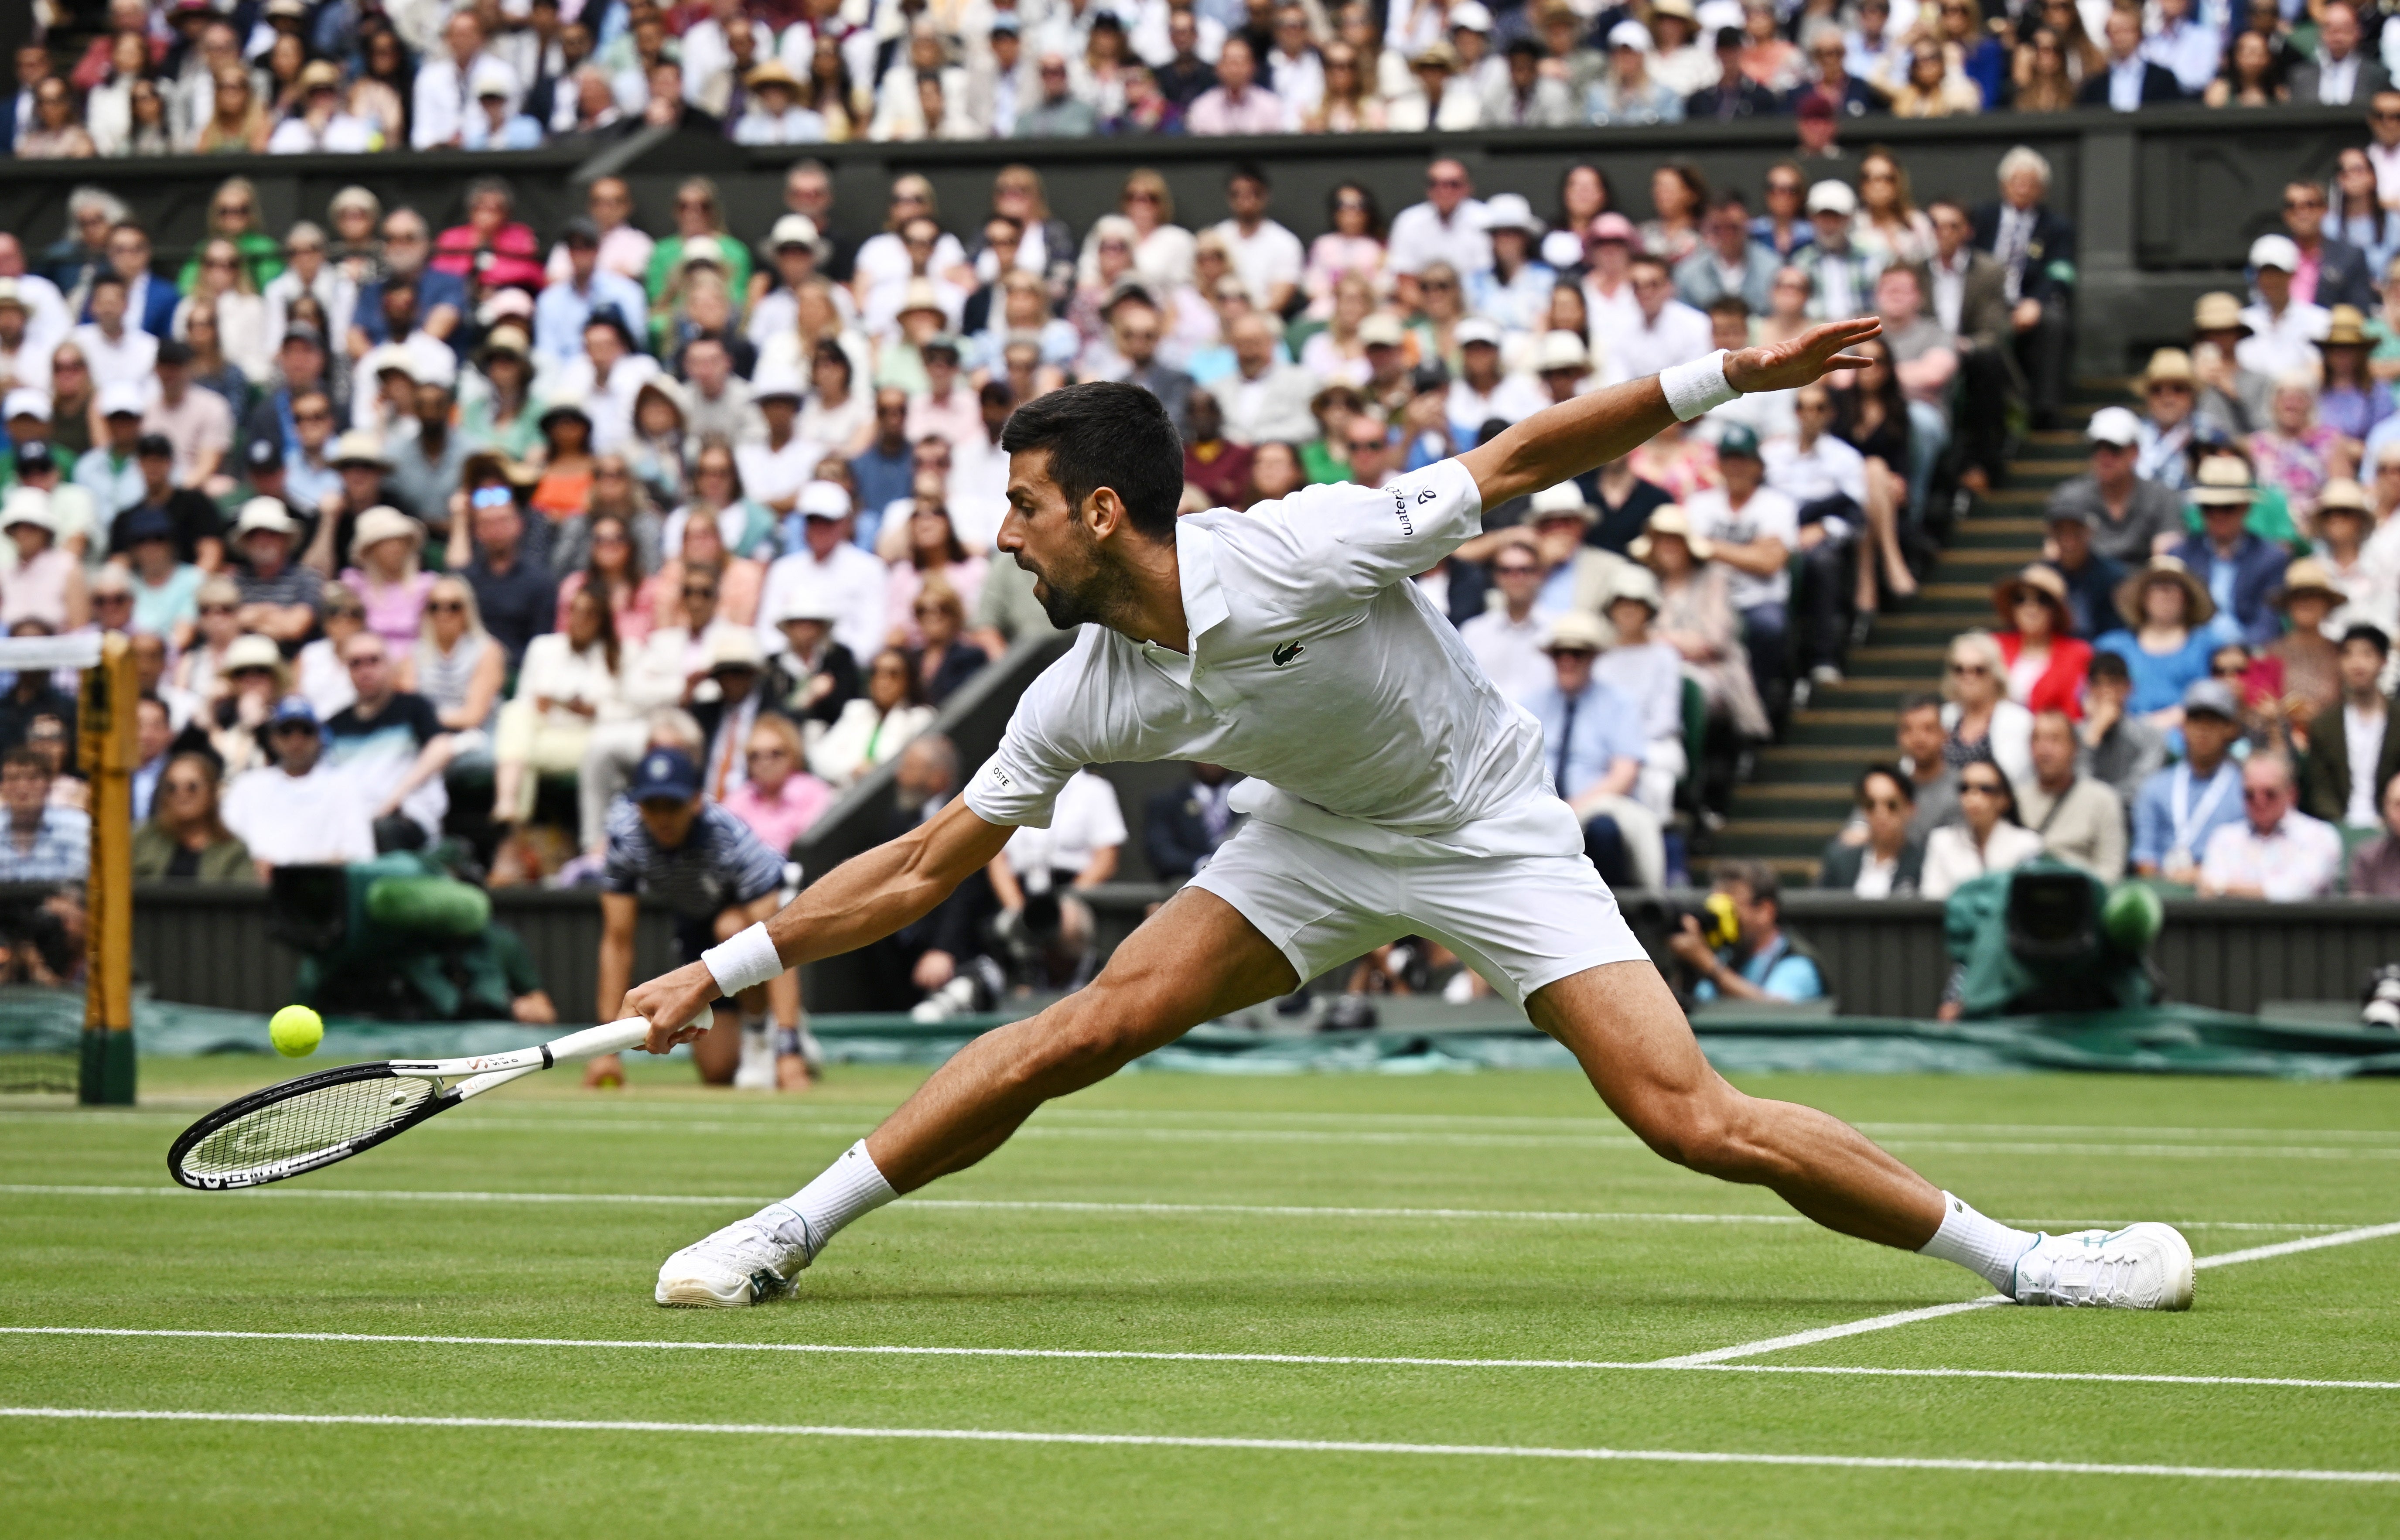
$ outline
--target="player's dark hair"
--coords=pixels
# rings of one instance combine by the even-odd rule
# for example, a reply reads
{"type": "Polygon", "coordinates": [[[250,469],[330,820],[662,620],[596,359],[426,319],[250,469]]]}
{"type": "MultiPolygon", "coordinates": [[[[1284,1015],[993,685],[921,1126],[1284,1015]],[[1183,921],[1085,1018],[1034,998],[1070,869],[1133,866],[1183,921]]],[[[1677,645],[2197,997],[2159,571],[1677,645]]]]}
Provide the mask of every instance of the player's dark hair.
{"type": "Polygon", "coordinates": [[[1181,443],[1163,405],[1147,389],[1127,383],[1086,382],[1055,389],[1015,410],[1002,430],[1001,448],[1008,454],[1044,449],[1051,453],[1048,470],[1071,509],[1103,486],[1112,488],[1126,507],[1136,531],[1149,540],[1172,539],[1183,484],[1181,443]]]}

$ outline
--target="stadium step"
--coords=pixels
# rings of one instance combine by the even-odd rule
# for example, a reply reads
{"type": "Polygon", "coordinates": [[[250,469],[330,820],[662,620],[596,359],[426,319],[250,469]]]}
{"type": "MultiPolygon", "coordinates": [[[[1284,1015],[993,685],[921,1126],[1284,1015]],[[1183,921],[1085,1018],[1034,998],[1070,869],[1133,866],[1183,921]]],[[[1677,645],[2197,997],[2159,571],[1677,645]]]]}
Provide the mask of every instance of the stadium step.
{"type": "Polygon", "coordinates": [[[1731,817],[1709,843],[1711,855],[1766,860],[1789,882],[1813,881],[1819,854],[1848,815],[1852,785],[1864,764],[1893,757],[1894,710],[1904,696],[1938,687],[1948,644],[1961,631],[1996,624],[1990,593],[1997,579],[2039,558],[2046,529],[2040,515],[2054,487],[2087,469],[2084,426],[2098,407],[2130,401],[2123,380],[2083,381],[2062,414],[2062,428],[2028,434],[2010,463],[2005,482],[1952,529],[1949,541],[1915,599],[1876,619],[1864,643],[1850,651],[1848,676],[1839,684],[1813,688],[1807,708],[1795,713],[1781,741],[1759,749],[1752,779],[1737,789],[1731,817]]]}

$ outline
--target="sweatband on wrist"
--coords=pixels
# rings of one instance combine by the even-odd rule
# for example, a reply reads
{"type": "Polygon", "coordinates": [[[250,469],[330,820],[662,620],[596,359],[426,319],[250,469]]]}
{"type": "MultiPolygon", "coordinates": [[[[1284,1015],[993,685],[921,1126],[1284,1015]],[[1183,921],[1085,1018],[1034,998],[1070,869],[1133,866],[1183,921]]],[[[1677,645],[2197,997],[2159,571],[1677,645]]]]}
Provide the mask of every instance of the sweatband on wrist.
{"type": "Polygon", "coordinates": [[[780,1056],[797,1056],[802,1054],[801,1033],[798,1026],[785,1027],[779,1026],[772,1029],[772,1050],[780,1056]]]}
{"type": "Polygon", "coordinates": [[[1678,420],[1688,422],[1708,411],[1735,400],[1740,393],[1727,382],[1725,373],[1725,350],[1719,349],[1702,358],[1661,370],[1658,378],[1666,399],[1678,420]]]}
{"type": "Polygon", "coordinates": [[[755,923],[733,937],[702,954],[702,958],[724,996],[730,997],[780,977],[785,969],[763,923],[755,923]]]}

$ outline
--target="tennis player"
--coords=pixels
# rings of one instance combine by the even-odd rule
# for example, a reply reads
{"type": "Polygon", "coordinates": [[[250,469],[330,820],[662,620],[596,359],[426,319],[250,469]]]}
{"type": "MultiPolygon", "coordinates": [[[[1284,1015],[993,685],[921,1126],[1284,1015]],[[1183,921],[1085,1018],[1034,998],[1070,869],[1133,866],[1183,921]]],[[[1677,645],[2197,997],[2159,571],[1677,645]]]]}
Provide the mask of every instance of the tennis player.
{"type": "Polygon", "coordinates": [[[1538,725],[1498,692],[1411,579],[1480,532],[1482,510],[1565,481],[1745,392],[1794,388],[1866,361],[1844,350],[1879,330],[1865,318],[1823,325],[1777,347],[1725,352],[1548,407],[1476,449],[1376,487],[1320,484],[1240,512],[1220,509],[1178,519],[1181,449],[1164,408],[1139,387],[1097,382],[1056,390],[1016,411],[1001,437],[1011,460],[1000,549],[1030,573],[1051,620],[1081,634],[1020,701],[998,750],[951,805],[916,829],[839,867],[774,916],[627,994],[624,1007],[652,1023],[648,1048],[665,1052],[711,1001],[884,936],[919,917],[1000,853],[1016,826],[1044,825],[1062,784],[1088,762],[1210,761],[1249,775],[1235,796],[1248,820],[1208,865],[1125,940],[1091,985],[1036,1015],[980,1036],[805,1188],[667,1258],[654,1293],[661,1305],[739,1306],[783,1295],[845,1223],[989,1154],[1042,1103],[1094,1083],[1201,1022],[1255,1004],[1405,934],[1446,944],[1574,1053],[1608,1107],[1660,1155],[1723,1179],[1767,1186],[1804,1215],[1840,1233],[1961,1264],[2020,1302],[2184,1309],[2193,1286],[2189,1246],[2163,1223],[2049,1236],[1986,1219],[1827,1113],[1744,1095],[1713,1072],[1672,996],[1585,854],[1574,815],[1548,784],[1538,725]]]}

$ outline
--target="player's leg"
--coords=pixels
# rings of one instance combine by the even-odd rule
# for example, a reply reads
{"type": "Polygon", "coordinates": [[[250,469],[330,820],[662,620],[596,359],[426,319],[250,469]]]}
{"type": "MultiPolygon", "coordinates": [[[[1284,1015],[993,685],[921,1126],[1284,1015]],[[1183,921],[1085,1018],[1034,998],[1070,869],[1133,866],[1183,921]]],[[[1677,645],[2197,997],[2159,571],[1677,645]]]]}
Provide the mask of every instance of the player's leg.
{"type": "Polygon", "coordinates": [[[938,1070],[880,1126],[794,1195],[674,1254],[661,1268],[655,1297],[661,1305],[739,1306],[780,1294],[844,1224],[897,1195],[976,1163],[1001,1145],[1042,1102],[1086,1087],[1207,1019],[1288,993],[1298,985],[1292,961],[1225,899],[1197,888],[1186,888],[1153,914],[1120,947],[1093,983],[1030,1018],[986,1032],[938,1070]]]}

